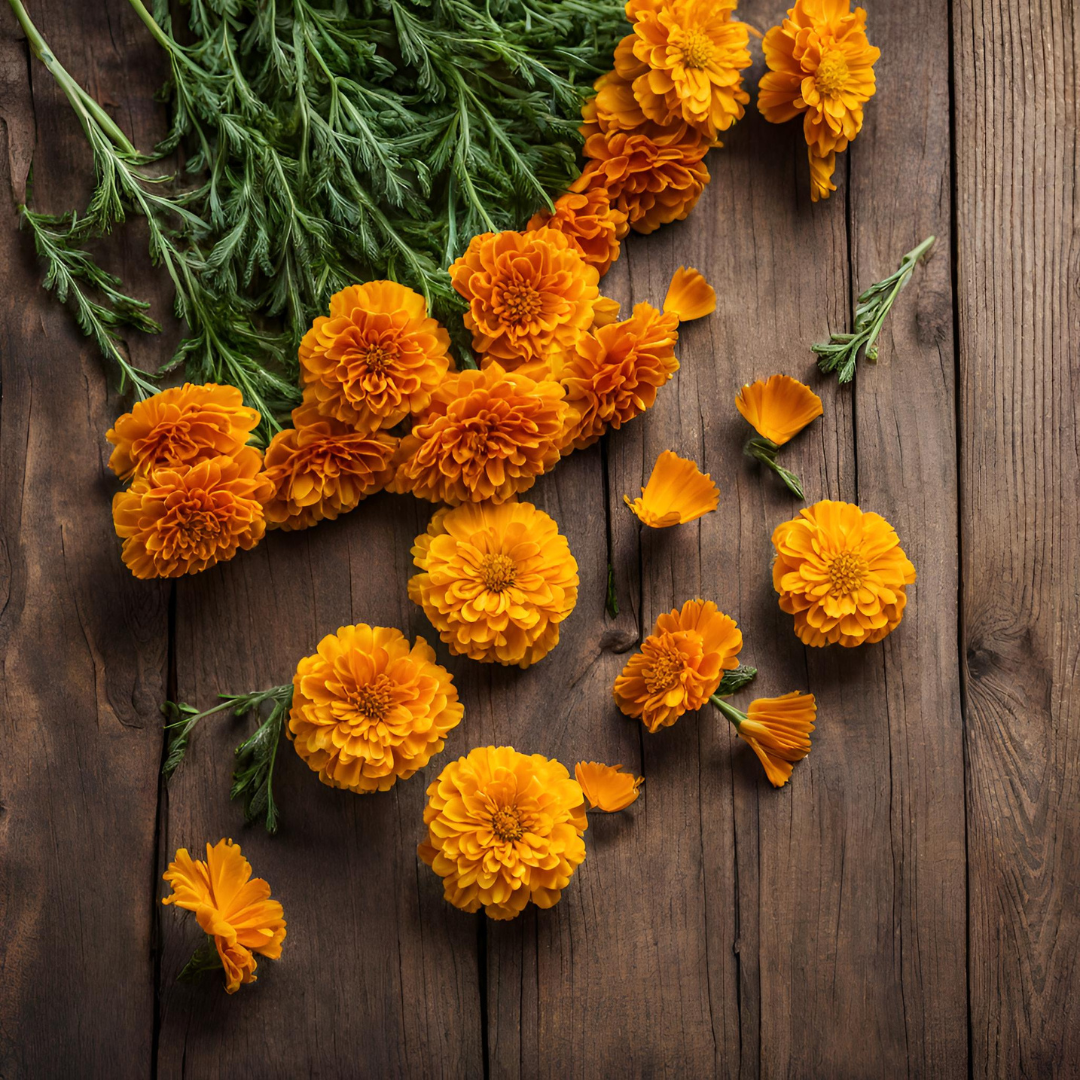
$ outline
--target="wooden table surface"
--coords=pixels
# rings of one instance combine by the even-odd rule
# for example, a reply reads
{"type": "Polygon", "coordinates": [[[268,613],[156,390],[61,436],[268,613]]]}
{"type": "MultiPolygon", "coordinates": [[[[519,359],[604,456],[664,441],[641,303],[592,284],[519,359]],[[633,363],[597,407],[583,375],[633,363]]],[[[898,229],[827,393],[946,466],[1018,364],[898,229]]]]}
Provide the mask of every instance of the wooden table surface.
{"type": "MultiPolygon", "coordinates": [[[[718,289],[718,313],[683,329],[680,372],[649,414],[543,477],[529,496],[558,520],[580,565],[581,595],[555,654],[526,672],[451,660],[467,712],[436,764],[388,793],[365,799],[321,786],[292,752],[278,759],[283,825],[276,838],[248,826],[227,796],[237,724],[207,721],[171,784],[161,783],[163,698],[209,705],[218,693],[283,683],[323,634],[357,620],[433,635],[406,595],[411,545],[431,506],[382,494],[338,522],[269,539],[232,563],[175,584],[136,582],[118,560],[104,430],[126,406],[68,312],[43,293],[29,238],[16,230],[15,202],[64,211],[86,196],[89,153],[70,109],[0,3],[0,168],[6,199],[0,231],[0,486],[0,1077],[749,1077],[1080,1076],[1080,338],[1077,97],[1080,9],[1073,0],[877,0],[868,4],[880,86],[829,202],[811,206],[800,126],[769,127],[753,107],[709,160],[713,183],[688,222],[629,242],[604,286],[621,301],[660,300],[676,265],[697,265],[718,289]],[[587,858],[556,908],[499,924],[445,905],[438,879],[416,859],[426,783],[449,757],[491,742],[560,758],[623,762],[648,779],[630,812],[590,819],[587,858]],[[919,572],[901,628],[879,646],[803,649],[770,589],[770,531],[799,506],[739,451],[746,431],[731,402],[738,385],[779,370],[809,380],[824,399],[825,415],[784,452],[809,497],[852,500],[889,518],[919,572]],[[659,613],[700,594],[739,620],[760,693],[810,689],[820,702],[813,752],[780,792],[716,714],[691,715],[654,737],[619,714],[609,693],[618,670],[659,613]],[[232,835],[284,904],[289,932],[281,962],[260,964],[261,981],[230,998],[217,982],[174,982],[200,935],[192,916],[160,906],[162,871],[176,849],[232,835]],[[816,375],[808,345],[849,324],[854,296],[930,232],[940,240],[887,321],[879,360],[846,389],[816,375]],[[720,482],[720,511],[681,529],[643,533],[621,504],[666,447],[695,459],[720,482]],[[614,621],[603,610],[609,556],[623,609],[614,621]]],[[[27,7],[64,64],[145,148],[165,132],[162,56],[123,0],[32,0],[27,7]]],[[[144,233],[131,222],[107,248],[113,268],[166,312],[169,295],[147,264],[144,233]]],[[[752,0],[740,13],[763,30],[782,14],[784,0],[752,0]]],[[[155,366],[167,346],[133,340],[136,361],[155,366]]]]}

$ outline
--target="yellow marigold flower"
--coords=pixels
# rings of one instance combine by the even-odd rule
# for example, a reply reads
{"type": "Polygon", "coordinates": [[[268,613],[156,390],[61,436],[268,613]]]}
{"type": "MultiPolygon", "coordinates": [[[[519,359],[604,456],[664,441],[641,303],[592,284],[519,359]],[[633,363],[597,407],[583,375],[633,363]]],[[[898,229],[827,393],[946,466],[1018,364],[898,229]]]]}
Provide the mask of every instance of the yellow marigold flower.
{"type": "Polygon", "coordinates": [[[777,554],[773,569],[773,581],[782,611],[795,616],[795,630],[802,643],[815,647],[838,642],[846,648],[879,641],[900,624],[906,601],[906,585],[916,581],[916,570],[901,548],[894,528],[877,513],[864,513],[857,505],[825,500],[803,509],[799,517],[776,527],[771,538],[777,554]]]}
{"type": "Polygon", "coordinates": [[[442,382],[450,366],[448,332],[434,319],[428,317],[425,299],[414,291],[393,281],[375,281],[347,287],[330,298],[330,317],[318,316],[298,347],[304,402],[314,404],[320,413],[363,432],[392,427],[408,415],[425,409],[435,388],[442,382]]]}
{"type": "Polygon", "coordinates": [[[584,448],[595,442],[608,427],[617,429],[652,406],[658,389],[670,380],[680,366],[673,349],[678,339],[678,320],[675,315],[662,313],[648,303],[636,304],[632,318],[599,327],[579,338],[575,350],[562,368],[561,375],[571,413],[568,418],[567,447],[584,448]]]}
{"type": "Polygon", "coordinates": [[[731,0],[629,0],[625,9],[635,28],[630,47],[615,51],[615,74],[632,83],[634,95],[646,117],[662,125],[681,119],[713,138],[743,116],[750,95],[743,89],[741,71],[751,64],[746,24],[731,19],[736,4],[731,0]]]}
{"type": "Polygon", "coordinates": [[[275,960],[280,957],[287,929],[281,904],[270,898],[270,887],[264,879],[251,877],[252,867],[241,853],[241,847],[223,838],[216,845],[206,844],[206,861],[192,859],[187,849],[181,848],[163,876],[174,891],[161,901],[194,912],[201,928],[213,939],[225,972],[227,993],[232,994],[242,985],[257,981],[255,953],[275,960]]]}
{"type": "Polygon", "coordinates": [[[134,404],[132,411],[119,417],[105,436],[114,446],[108,465],[122,479],[145,475],[157,468],[196,464],[214,457],[234,455],[246,445],[261,416],[257,411],[243,405],[241,392],[236,387],[213,384],[198,385],[187,383],[180,387],[170,388],[134,404]]]}
{"type": "Polygon", "coordinates": [[[737,409],[762,437],[768,439],[779,447],[785,444],[816,418],[824,414],[821,399],[804,383],[785,375],[773,375],[766,380],[744,385],[734,398],[737,409]]]}
{"type": "Polygon", "coordinates": [[[700,272],[693,268],[680,266],[673,275],[663,305],[663,311],[674,315],[682,322],[691,321],[711,314],[716,308],[716,292],[700,272]]]}
{"type": "Polygon", "coordinates": [[[709,474],[702,474],[695,463],[680,457],[670,450],[660,454],[640,498],[632,501],[624,494],[624,502],[644,525],[654,528],[663,528],[692,521],[716,510],[719,498],[718,489],[709,474]]]}
{"type": "Polygon", "coordinates": [[[419,857],[443,879],[445,900],[464,911],[475,912],[482,906],[490,919],[512,920],[531,902],[544,909],[554,906],[586,854],[583,836],[587,826],[582,790],[563,765],[540,755],[524,755],[509,747],[479,747],[446,767],[429,788],[424,820],[429,835],[418,849],[419,857]]]}
{"type": "Polygon", "coordinates": [[[409,597],[422,608],[452,653],[481,661],[528,667],[545,656],[558,643],[561,623],[575,608],[579,581],[577,568],[566,538],[559,533],[556,521],[530,504],[514,502],[500,504],[465,504],[453,509],[444,508],[436,512],[425,533],[417,537],[411,553],[420,572],[409,581],[409,597]]]}
{"type": "Polygon", "coordinates": [[[142,579],[161,577],[170,578],[203,571],[218,562],[230,560],[240,548],[250,550],[263,538],[265,527],[263,504],[273,489],[261,469],[261,457],[255,449],[243,447],[235,457],[220,456],[192,466],[184,465],[159,469],[149,476],[137,476],[130,487],[116,494],[112,504],[114,524],[118,536],[123,538],[122,559],[135,576],[142,579]]]}
{"type": "MultiPolygon", "coordinates": [[[[595,129],[607,132],[618,130],[631,131],[640,128],[648,122],[635,96],[631,83],[613,71],[598,78],[593,85],[597,94],[582,105],[582,118],[587,126],[581,130],[588,135],[595,129]]],[[[615,55],[616,65],[629,54],[629,63],[636,65],[632,52],[634,37],[630,34],[617,47],[615,55]]]]}
{"type": "Polygon", "coordinates": [[[436,391],[430,406],[416,421],[411,432],[401,442],[394,490],[437,502],[453,504],[491,500],[499,503],[533,486],[537,477],[558,463],[567,412],[563,388],[552,379],[535,380],[520,372],[508,372],[495,362],[478,371],[468,370],[451,375],[436,391]]]}
{"type": "Polygon", "coordinates": [[[810,149],[813,201],[827,197],[834,188],[830,180],[835,164],[834,152],[843,151],[862,128],[864,106],[876,90],[873,67],[881,52],[869,44],[866,34],[866,12],[860,7],[851,13],[849,0],[797,0],[782,24],[767,31],[763,45],[768,70],[761,79],[757,104],[768,121],[782,124],[802,113],[805,139],[810,149]]]}
{"type": "Polygon", "coordinates": [[[815,730],[816,704],[814,695],[792,692],[779,697],[758,699],[751,703],[746,714],[720,699],[714,699],[714,703],[736,728],[737,734],[749,744],[765,768],[767,777],[774,787],[782,787],[790,778],[794,763],[804,758],[811,750],[810,733],[815,730]]]}
{"type": "MultiPolygon", "coordinates": [[[[585,185],[604,187],[616,208],[626,214],[630,227],[641,234],[651,233],[664,224],[685,218],[696,203],[709,181],[709,172],[703,160],[712,143],[708,137],[681,121],[665,127],[649,122],[633,131],[597,130],[588,134],[583,152],[588,161],[583,176],[585,185]]],[[[591,125],[586,125],[582,131],[591,131],[591,125]]]]}
{"type": "Polygon", "coordinates": [[[569,238],[587,263],[595,268],[601,277],[619,257],[621,239],[628,231],[626,213],[611,205],[609,193],[602,187],[593,187],[582,190],[580,180],[555,202],[554,212],[544,210],[532,216],[527,227],[529,231],[549,228],[561,232],[569,238]]]}
{"type": "Polygon", "coordinates": [[[265,453],[264,470],[274,490],[264,508],[268,527],[286,530],[306,529],[322,520],[332,520],[356,507],[361,500],[385,487],[394,478],[392,460],[399,440],[383,432],[363,433],[335,420],[321,416],[313,405],[304,405],[294,410],[292,416],[294,427],[277,432],[265,453]]]}
{"type": "Polygon", "coordinates": [[[734,621],[711,602],[687,601],[682,608],[660,616],[652,632],[615,681],[614,696],[621,711],[627,716],[640,718],[651,733],[673,724],[686,712],[699,709],[719,687],[724,671],[738,667],[737,656],[742,646],[742,636],[734,621]]]}
{"type": "Polygon", "coordinates": [[[412,645],[398,629],[360,625],[341,627],[336,634],[323,637],[315,654],[300,660],[295,676],[289,732],[297,751],[324,784],[363,794],[389,790],[398,780],[408,779],[443,749],[446,734],[462,720],[463,711],[451,675],[435,661],[435,653],[421,636],[412,645]]]}
{"type": "Polygon", "coordinates": [[[575,765],[575,776],[591,809],[599,809],[605,812],[618,812],[632,804],[638,797],[640,787],[644,779],[621,771],[622,765],[609,766],[603,763],[582,761],[575,765]]]}
{"type": "Polygon", "coordinates": [[[533,231],[489,233],[473,237],[466,252],[452,264],[449,270],[453,287],[470,304],[463,320],[472,333],[473,348],[480,354],[492,357],[508,368],[534,360],[548,360],[573,346],[578,334],[592,324],[599,273],[585,261],[574,239],[553,227],[533,231]]]}

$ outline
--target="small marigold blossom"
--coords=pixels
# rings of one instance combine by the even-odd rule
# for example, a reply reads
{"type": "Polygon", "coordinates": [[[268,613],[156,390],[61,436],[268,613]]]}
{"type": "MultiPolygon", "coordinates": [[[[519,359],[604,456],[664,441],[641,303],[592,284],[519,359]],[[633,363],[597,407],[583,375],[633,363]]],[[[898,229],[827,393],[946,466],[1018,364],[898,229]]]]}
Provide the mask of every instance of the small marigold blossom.
{"type": "Polygon", "coordinates": [[[811,422],[824,413],[821,398],[802,382],[785,375],[773,375],[767,379],[744,385],[735,398],[736,408],[761,436],[780,446],[785,444],[811,422]]]}
{"type": "Polygon", "coordinates": [[[654,528],[664,528],[693,521],[716,509],[719,501],[719,490],[708,474],[702,474],[695,463],[680,457],[671,451],[664,451],[658,458],[640,498],[632,501],[624,495],[624,502],[644,525],[654,528]]]}
{"type": "Polygon", "coordinates": [[[673,314],[682,322],[692,321],[710,314],[716,309],[716,292],[700,272],[693,268],[681,266],[673,274],[663,305],[664,314],[673,314]]]}
{"type": "Polygon", "coordinates": [[[582,761],[575,765],[575,776],[591,809],[597,809],[608,813],[621,811],[636,801],[644,779],[622,771],[622,765],[609,766],[603,763],[582,761]]]}
{"type": "Polygon", "coordinates": [[[587,263],[595,268],[601,277],[619,257],[621,239],[628,231],[626,213],[611,205],[607,190],[599,186],[577,190],[581,185],[580,180],[565,194],[556,200],[554,211],[540,211],[531,218],[527,227],[532,232],[546,227],[561,232],[571,240],[587,263]]]}
{"type": "Polygon", "coordinates": [[[810,733],[815,730],[816,704],[814,695],[794,692],[774,698],[764,698],[753,701],[745,714],[721,699],[713,701],[736,729],[738,736],[749,744],[765,769],[767,777],[774,787],[782,787],[790,779],[794,764],[807,756],[811,748],[810,733]]]}

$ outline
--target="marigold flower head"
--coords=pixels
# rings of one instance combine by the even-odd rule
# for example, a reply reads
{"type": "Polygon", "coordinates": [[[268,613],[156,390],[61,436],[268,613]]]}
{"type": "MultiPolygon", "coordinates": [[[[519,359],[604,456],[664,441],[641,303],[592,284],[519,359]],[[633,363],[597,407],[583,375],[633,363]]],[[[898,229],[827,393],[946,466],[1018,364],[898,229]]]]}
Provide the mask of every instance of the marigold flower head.
{"type": "Polygon", "coordinates": [[[846,647],[879,641],[900,624],[906,602],[906,585],[916,581],[915,569],[900,547],[898,537],[892,526],[877,513],[864,513],[857,505],[825,500],[803,509],[798,518],[782,523],[773,532],[772,541],[777,554],[773,569],[773,581],[782,611],[795,616],[795,630],[802,643],[816,647],[837,642],[846,647]]]}
{"type": "Polygon", "coordinates": [[[742,646],[742,635],[731,618],[718,610],[715,603],[693,600],[659,617],[652,632],[615,681],[614,696],[621,711],[627,716],[640,718],[651,733],[673,724],[686,712],[699,709],[719,687],[724,671],[738,667],[737,656],[742,646]]]}
{"type": "Polygon", "coordinates": [[[508,372],[495,362],[478,371],[468,370],[451,375],[435,392],[429,409],[422,414],[399,446],[399,464],[394,483],[396,490],[434,501],[452,504],[490,500],[501,502],[533,486],[537,477],[552,468],[559,460],[567,410],[562,386],[550,379],[535,380],[521,372],[508,372]]]}
{"type": "Polygon", "coordinates": [[[803,113],[804,136],[811,151],[812,199],[827,198],[834,188],[830,180],[835,164],[834,152],[844,151],[863,126],[863,107],[876,90],[873,67],[881,52],[869,44],[866,34],[866,12],[860,7],[851,13],[849,0],[797,0],[781,25],[769,29],[762,43],[768,69],[759,84],[758,106],[767,120],[779,124],[803,113]]]}
{"type": "Polygon", "coordinates": [[[361,500],[385,487],[393,479],[394,469],[391,463],[399,440],[383,432],[363,433],[333,419],[321,416],[313,405],[303,405],[292,412],[294,427],[278,432],[271,441],[264,458],[264,471],[274,490],[264,508],[268,527],[295,530],[307,528],[322,520],[332,520],[356,507],[361,500]]]}
{"type": "Polygon", "coordinates": [[[235,555],[238,549],[250,550],[264,537],[265,525],[263,503],[270,495],[273,487],[261,471],[261,455],[252,448],[242,448],[235,457],[222,456],[195,464],[162,468],[147,476],[137,476],[129,488],[116,494],[112,504],[114,524],[118,536],[123,538],[122,559],[135,576],[142,579],[161,577],[170,578],[200,572],[235,555]]]}
{"type": "Polygon", "coordinates": [[[736,4],[730,0],[628,0],[626,11],[635,28],[629,46],[615,51],[615,74],[632,84],[634,95],[646,117],[662,125],[681,119],[713,138],[743,116],[750,95],[743,89],[741,71],[751,64],[746,25],[731,18],[736,4]]]}
{"type": "Polygon", "coordinates": [[[558,643],[561,624],[575,608],[579,581],[576,562],[554,519],[530,504],[513,501],[500,504],[468,504],[436,512],[425,533],[417,537],[412,552],[420,572],[409,581],[409,597],[422,608],[452,653],[477,660],[527,667],[544,657],[558,643]]]}
{"type": "Polygon", "coordinates": [[[255,953],[275,960],[280,957],[287,929],[281,904],[270,898],[270,887],[264,879],[251,877],[252,867],[232,840],[221,839],[216,845],[206,844],[206,861],[192,859],[187,849],[181,848],[163,876],[174,891],[161,901],[194,912],[201,928],[212,937],[225,972],[227,993],[232,994],[242,985],[257,981],[255,953]]]}
{"type": "Polygon", "coordinates": [[[463,711],[451,675],[435,661],[435,653],[421,636],[412,645],[397,629],[359,625],[343,627],[322,639],[315,654],[300,660],[295,676],[289,732],[297,751],[324,784],[363,794],[389,790],[398,780],[408,779],[443,749],[446,734],[462,720],[463,711]]]}
{"type": "Polygon", "coordinates": [[[599,327],[579,338],[575,350],[562,368],[561,375],[571,413],[568,419],[567,445],[580,449],[593,444],[608,427],[616,429],[653,406],[658,389],[670,380],[680,366],[673,349],[678,339],[678,320],[675,315],[662,313],[648,303],[636,304],[632,318],[599,327]]]}
{"type": "Polygon", "coordinates": [[[757,699],[750,704],[745,718],[737,725],[737,734],[749,744],[765,769],[767,777],[774,787],[782,787],[790,778],[794,763],[806,757],[811,748],[810,733],[815,730],[816,703],[814,695],[793,692],[778,697],[757,699]]]}
{"type": "Polygon", "coordinates": [[[629,496],[624,496],[624,502],[644,525],[654,528],[664,528],[695,520],[716,509],[719,501],[719,491],[709,474],[702,474],[695,463],[680,457],[670,450],[660,454],[640,498],[631,501],[629,496]]]}
{"type": "Polygon", "coordinates": [[[823,412],[821,399],[804,383],[785,375],[773,375],[767,379],[744,385],[735,398],[736,408],[761,436],[780,446],[786,443],[823,412]]]}
{"type": "Polygon", "coordinates": [[[544,909],[555,905],[586,853],[583,838],[587,825],[582,789],[558,761],[522,754],[510,747],[482,747],[446,766],[437,780],[430,785],[423,819],[429,833],[417,853],[443,880],[445,900],[464,911],[475,912],[482,906],[490,919],[512,920],[531,902],[544,909]]]}
{"type": "Polygon", "coordinates": [[[571,348],[578,335],[592,323],[599,278],[597,268],[586,263],[576,242],[567,233],[551,227],[532,231],[489,233],[473,237],[466,252],[449,267],[452,286],[469,304],[464,323],[472,332],[473,349],[509,368],[535,360],[548,360],[571,348]]]}
{"type": "Polygon", "coordinates": [[[609,766],[603,763],[582,761],[575,765],[575,776],[591,809],[599,809],[605,812],[618,812],[632,804],[638,797],[640,787],[644,781],[644,777],[635,777],[630,773],[622,772],[622,765],[609,766]]]}
{"type": "Polygon", "coordinates": [[[448,332],[428,315],[423,296],[393,281],[375,281],[346,287],[331,298],[329,317],[318,316],[300,344],[299,357],[305,403],[312,403],[323,416],[333,418],[357,430],[366,431],[392,427],[408,415],[426,408],[434,388],[442,382],[450,365],[448,332]]]}
{"type": "Polygon", "coordinates": [[[680,322],[691,321],[711,314],[716,308],[716,292],[700,272],[693,268],[681,266],[673,274],[663,305],[664,314],[674,314],[680,322]]]}
{"type": "Polygon", "coordinates": [[[611,205],[609,193],[602,187],[589,187],[579,191],[580,183],[556,200],[554,211],[543,210],[532,216],[527,227],[530,232],[549,227],[567,236],[580,253],[585,262],[594,267],[602,277],[619,257],[621,239],[628,231],[626,213],[611,205]]]}
{"type": "Polygon", "coordinates": [[[234,455],[244,447],[260,420],[259,412],[243,405],[241,392],[236,387],[213,384],[198,385],[186,383],[182,386],[167,389],[135,404],[130,412],[119,417],[105,436],[114,446],[108,465],[122,479],[145,475],[159,467],[191,466],[214,457],[234,455]]]}

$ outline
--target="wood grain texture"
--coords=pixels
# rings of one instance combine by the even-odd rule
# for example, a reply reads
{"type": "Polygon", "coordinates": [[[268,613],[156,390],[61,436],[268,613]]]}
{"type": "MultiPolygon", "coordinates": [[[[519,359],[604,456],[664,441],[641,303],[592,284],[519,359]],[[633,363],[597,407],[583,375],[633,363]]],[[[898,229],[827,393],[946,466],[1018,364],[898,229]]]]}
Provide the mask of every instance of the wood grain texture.
{"type": "Polygon", "coordinates": [[[1076,993],[1080,939],[1080,546],[1078,423],[1080,419],[1080,252],[1077,196],[1080,8],[1067,0],[1021,5],[985,0],[954,2],[959,335],[963,649],[966,668],[968,843],[972,1065],[975,1076],[1076,1076],[1080,1071],[1080,999],[1076,993]]]}

